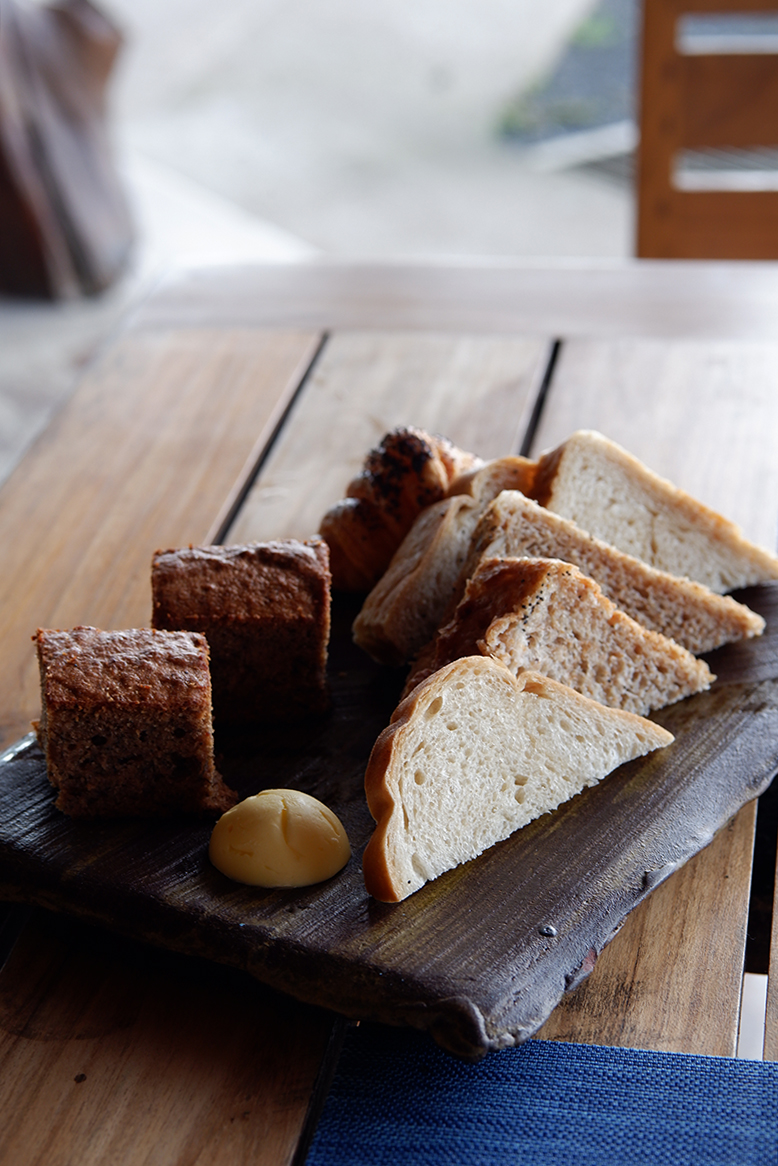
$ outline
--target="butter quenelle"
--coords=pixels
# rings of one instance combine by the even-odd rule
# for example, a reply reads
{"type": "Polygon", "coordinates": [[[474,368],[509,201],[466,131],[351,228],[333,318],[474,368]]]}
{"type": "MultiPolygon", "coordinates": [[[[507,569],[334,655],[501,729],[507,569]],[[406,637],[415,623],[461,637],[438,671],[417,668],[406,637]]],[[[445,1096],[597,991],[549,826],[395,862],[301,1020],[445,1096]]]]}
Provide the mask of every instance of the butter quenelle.
{"type": "Polygon", "coordinates": [[[215,825],[209,847],[209,857],[214,866],[229,878],[244,884],[272,888],[308,886],[335,876],[348,862],[351,852],[347,835],[339,819],[330,809],[308,794],[291,789],[270,789],[246,799],[224,814],[215,825]]]}

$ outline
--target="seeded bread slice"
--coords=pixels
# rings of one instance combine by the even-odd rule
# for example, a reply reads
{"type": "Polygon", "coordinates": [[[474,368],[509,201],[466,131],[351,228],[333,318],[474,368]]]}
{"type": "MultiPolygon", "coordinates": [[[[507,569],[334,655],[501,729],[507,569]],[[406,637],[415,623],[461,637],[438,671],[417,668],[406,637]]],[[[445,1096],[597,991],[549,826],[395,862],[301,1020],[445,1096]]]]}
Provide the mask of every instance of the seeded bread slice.
{"type": "Polygon", "coordinates": [[[704,653],[727,642],[759,635],[764,629],[764,620],[744,605],[727,596],[718,595],[699,583],[660,571],[592,537],[573,523],[554,514],[516,491],[504,491],[491,505],[483,517],[474,536],[470,558],[464,569],[467,579],[473,574],[482,557],[553,557],[572,563],[597,582],[605,595],[619,608],[645,627],[669,637],[695,654],[704,653]]]}
{"type": "Polygon", "coordinates": [[[482,560],[452,618],[438,633],[431,648],[405,686],[408,693],[430,673],[458,658],[482,653],[500,661],[515,675],[526,670],[537,671],[603,704],[642,715],[709,688],[714,678],[707,665],[670,639],[646,629],[614,606],[595,582],[571,564],[551,559],[490,558],[482,560]]]}
{"type": "Polygon", "coordinates": [[[455,601],[458,582],[479,519],[494,498],[504,489],[526,489],[534,479],[535,463],[525,458],[512,456],[495,460],[456,479],[451,488],[451,497],[431,505],[421,512],[395,554],[386,572],[368,596],[353,626],[354,641],[379,662],[397,665],[409,661],[437,630],[442,617],[455,601]]]}
{"type": "Polygon", "coordinates": [[[778,557],[746,540],[737,526],[644,466],[638,459],[598,432],[583,430],[540,458],[535,482],[528,493],[543,506],[572,521],[591,534],[661,570],[701,582],[715,592],[723,593],[778,577],[778,557]]]}
{"type": "Polygon", "coordinates": [[[499,662],[481,656],[460,659],[435,673],[400,704],[389,727],[377,738],[364,779],[368,805],[378,825],[363,855],[364,884],[371,895],[385,902],[400,901],[445,871],[471,859],[537,817],[552,810],[627,761],[670,743],[673,735],[653,723],[626,712],[608,709],[537,673],[527,672],[516,678],[499,662]]]}

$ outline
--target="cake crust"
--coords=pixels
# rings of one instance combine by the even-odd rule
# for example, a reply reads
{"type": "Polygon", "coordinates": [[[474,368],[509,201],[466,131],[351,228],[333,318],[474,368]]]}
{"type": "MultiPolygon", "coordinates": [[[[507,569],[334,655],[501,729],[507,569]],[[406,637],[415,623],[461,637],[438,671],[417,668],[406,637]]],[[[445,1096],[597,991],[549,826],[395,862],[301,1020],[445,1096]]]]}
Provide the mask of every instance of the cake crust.
{"type": "Polygon", "coordinates": [[[155,632],[145,628],[106,632],[86,625],[69,630],[38,629],[35,636],[41,678],[42,712],[36,730],[46,757],[49,780],[58,791],[57,808],[74,817],[148,816],[181,813],[215,814],[231,807],[237,796],[224,784],[214,765],[208,645],[203,636],[186,632],[155,632]]]}
{"type": "Polygon", "coordinates": [[[204,634],[210,646],[214,709],[217,724],[237,724],[296,719],[309,713],[320,713],[328,707],[326,669],[330,624],[330,579],[328,546],[320,537],[305,541],[285,540],[235,546],[210,546],[158,551],[152,561],[152,625],[159,629],[184,629],[204,634]]]}

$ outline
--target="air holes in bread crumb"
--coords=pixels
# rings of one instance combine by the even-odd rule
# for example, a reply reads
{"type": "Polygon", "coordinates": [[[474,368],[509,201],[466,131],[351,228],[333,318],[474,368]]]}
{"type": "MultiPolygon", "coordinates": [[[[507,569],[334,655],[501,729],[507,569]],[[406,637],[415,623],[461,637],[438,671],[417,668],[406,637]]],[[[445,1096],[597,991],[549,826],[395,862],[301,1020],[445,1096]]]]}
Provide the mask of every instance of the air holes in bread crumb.
{"type": "Polygon", "coordinates": [[[457,724],[453,722],[449,722],[446,726],[448,730],[453,731],[454,731],[458,728],[457,724]]]}
{"type": "Polygon", "coordinates": [[[443,698],[439,695],[431,702],[425,711],[425,717],[429,719],[437,714],[443,706],[443,698]]]}
{"type": "Polygon", "coordinates": [[[415,783],[418,785],[422,785],[426,782],[426,777],[421,770],[416,770],[414,777],[415,783]]]}

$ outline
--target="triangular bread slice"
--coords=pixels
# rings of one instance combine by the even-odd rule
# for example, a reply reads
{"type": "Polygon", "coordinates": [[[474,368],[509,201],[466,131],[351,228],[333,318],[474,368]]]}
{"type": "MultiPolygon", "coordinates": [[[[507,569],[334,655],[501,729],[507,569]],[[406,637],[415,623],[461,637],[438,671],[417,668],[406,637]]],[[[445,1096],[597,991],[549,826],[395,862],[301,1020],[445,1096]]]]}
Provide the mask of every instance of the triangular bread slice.
{"type": "Polygon", "coordinates": [[[385,902],[400,901],[445,871],[471,859],[526,824],[594,784],[623,763],[672,742],[672,735],[658,725],[625,712],[609,709],[538,673],[526,672],[517,678],[495,660],[478,656],[458,660],[435,673],[398,706],[390,726],[377,738],[364,779],[368,805],[378,825],[363,855],[364,884],[371,895],[385,902]]]}
{"type": "Polygon", "coordinates": [[[504,489],[527,489],[534,478],[535,463],[523,457],[511,456],[494,460],[483,467],[461,476],[451,486],[452,496],[424,509],[397,550],[387,570],[368,596],[353,626],[354,641],[380,663],[397,665],[409,661],[435,632],[443,615],[453,603],[461,571],[470,549],[471,539],[481,516],[494,498],[504,489]]]}
{"type": "Polygon", "coordinates": [[[778,577],[778,557],[748,541],[737,526],[643,465],[636,457],[596,431],[582,430],[540,458],[533,488],[523,491],[555,513],[572,521],[592,535],[664,571],[697,580],[719,594],[778,577]]]}
{"type": "Polygon", "coordinates": [[[462,573],[470,578],[483,557],[519,557],[556,558],[572,563],[597,582],[604,594],[620,609],[647,628],[669,637],[695,654],[706,652],[725,643],[761,634],[764,629],[764,619],[730,597],[716,594],[700,583],[657,570],[593,537],[570,521],[562,518],[515,491],[503,491],[487,510],[474,535],[470,558],[462,573]]]}
{"type": "Polygon", "coordinates": [[[551,559],[483,558],[451,620],[438,633],[430,650],[406,686],[407,693],[431,673],[458,658],[483,653],[503,663],[515,676],[526,669],[539,672],[602,704],[643,715],[708,688],[715,679],[707,665],[669,638],[646,629],[614,606],[595,582],[571,564],[551,559]]]}

